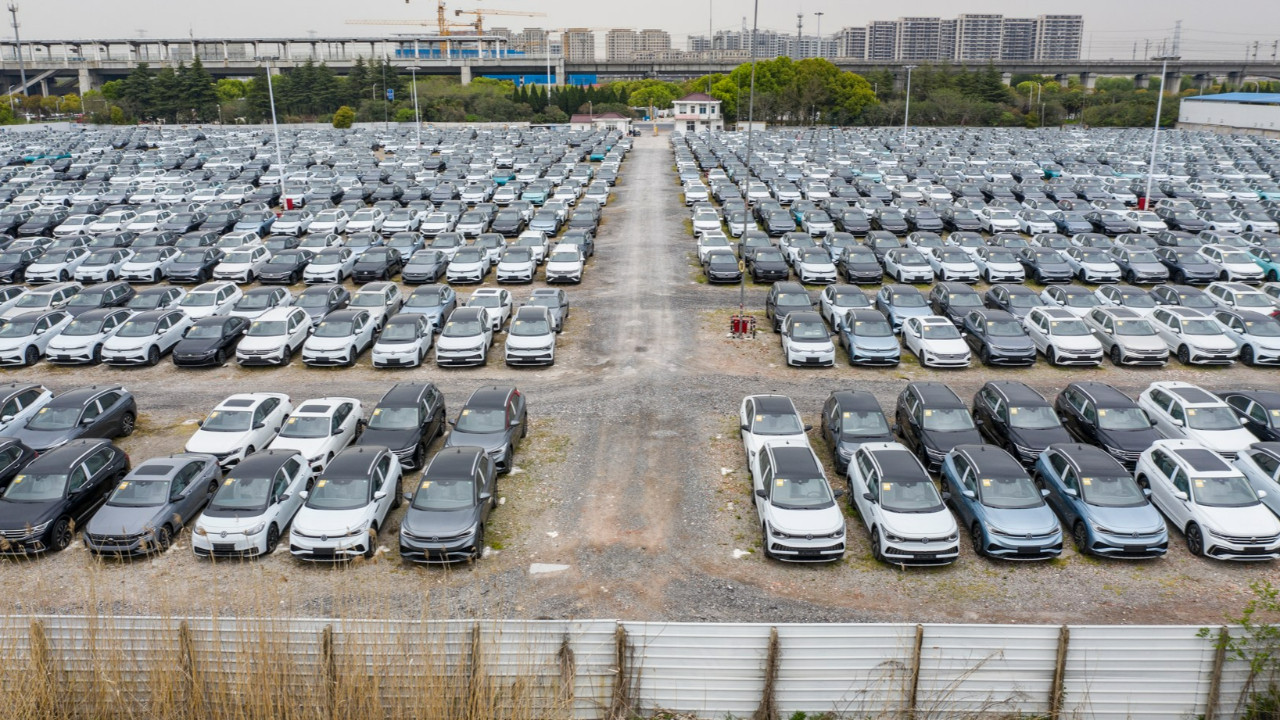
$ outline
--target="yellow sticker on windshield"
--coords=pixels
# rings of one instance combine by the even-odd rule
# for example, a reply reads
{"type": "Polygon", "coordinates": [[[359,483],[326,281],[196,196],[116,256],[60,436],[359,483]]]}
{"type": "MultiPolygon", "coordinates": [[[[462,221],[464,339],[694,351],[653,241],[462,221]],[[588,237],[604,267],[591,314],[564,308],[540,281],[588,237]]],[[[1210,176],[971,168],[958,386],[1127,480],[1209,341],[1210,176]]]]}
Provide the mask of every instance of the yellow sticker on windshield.
{"type": "Polygon", "coordinates": [[[374,410],[372,414],[375,416],[382,414],[382,410],[383,409],[379,408],[374,410]]]}
{"type": "Polygon", "coordinates": [[[853,414],[853,413],[849,412],[845,412],[844,411],[843,416],[844,419],[848,419],[852,418],[853,414]]]}
{"type": "Polygon", "coordinates": [[[889,491],[891,488],[891,484],[887,482],[883,482],[885,483],[882,483],[882,489],[885,491],[889,491]]]}
{"type": "Polygon", "coordinates": [[[1187,414],[1193,416],[1197,414],[1197,411],[1194,409],[1189,409],[1185,412],[1187,412],[1187,414]]]}
{"type": "Polygon", "coordinates": [[[316,486],[318,488],[323,487],[327,484],[327,480],[321,480],[317,481],[316,486]]]}
{"type": "Polygon", "coordinates": [[[1193,482],[1195,482],[1195,486],[1199,488],[1203,488],[1204,486],[1204,481],[1199,479],[1197,479],[1193,482]]]}
{"type": "Polygon", "coordinates": [[[1019,413],[1019,408],[1010,408],[1009,411],[1011,415],[1015,415],[1019,413]]]}
{"type": "Polygon", "coordinates": [[[431,481],[423,481],[421,485],[422,490],[423,489],[427,489],[431,486],[431,481]]]}
{"type": "Polygon", "coordinates": [[[119,490],[122,490],[128,487],[129,483],[127,482],[121,482],[118,487],[119,490]]]}
{"type": "Polygon", "coordinates": [[[1097,414],[1101,417],[1105,417],[1108,411],[1104,409],[1099,409],[1097,414]]]}
{"type": "Polygon", "coordinates": [[[1280,409],[1273,409],[1271,412],[1272,415],[1276,417],[1280,417],[1280,409]]]}
{"type": "Polygon", "coordinates": [[[48,410],[47,408],[43,408],[41,409],[40,409],[38,414],[43,414],[47,412],[48,410]]]}
{"type": "Polygon", "coordinates": [[[229,485],[233,484],[234,480],[234,478],[229,477],[224,481],[224,485],[229,485]]]}
{"type": "Polygon", "coordinates": [[[209,417],[212,418],[216,417],[220,414],[219,411],[214,411],[210,413],[209,417]]]}
{"type": "Polygon", "coordinates": [[[924,416],[928,417],[933,415],[933,410],[927,409],[925,410],[924,411],[924,416]]]}
{"type": "Polygon", "coordinates": [[[992,481],[988,478],[984,478],[981,480],[983,487],[990,487],[992,481]]]}
{"type": "Polygon", "coordinates": [[[25,475],[20,475],[16,477],[15,477],[13,481],[11,482],[14,484],[18,484],[22,482],[25,478],[25,475]]]}
{"type": "Polygon", "coordinates": [[[785,482],[785,479],[780,478],[776,480],[776,484],[779,488],[780,487],[784,486],[785,482]]]}
{"type": "Polygon", "coordinates": [[[1093,479],[1089,478],[1084,478],[1083,477],[1082,482],[1085,486],[1091,485],[1093,479]]]}
{"type": "Polygon", "coordinates": [[[462,416],[466,416],[470,414],[472,410],[468,409],[464,409],[460,412],[462,416]]]}

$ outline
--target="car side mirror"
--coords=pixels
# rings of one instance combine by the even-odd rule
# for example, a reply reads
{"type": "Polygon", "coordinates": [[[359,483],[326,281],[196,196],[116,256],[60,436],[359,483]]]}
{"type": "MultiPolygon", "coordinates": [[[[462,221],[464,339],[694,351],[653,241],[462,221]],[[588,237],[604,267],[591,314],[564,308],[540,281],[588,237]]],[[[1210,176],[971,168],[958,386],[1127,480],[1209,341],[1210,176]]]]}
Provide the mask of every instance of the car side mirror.
{"type": "Polygon", "coordinates": [[[1259,490],[1255,493],[1259,499],[1266,498],[1268,495],[1267,491],[1263,490],[1259,490]]]}
{"type": "Polygon", "coordinates": [[[309,496],[309,491],[303,490],[298,493],[299,497],[305,501],[309,496]]]}
{"type": "Polygon", "coordinates": [[[385,499],[388,495],[388,491],[381,490],[374,493],[373,498],[375,501],[385,499]]]}
{"type": "Polygon", "coordinates": [[[1152,490],[1149,488],[1143,488],[1142,491],[1145,497],[1150,497],[1152,494],[1152,490]]]}
{"type": "Polygon", "coordinates": [[[1076,490],[1069,488],[1065,488],[1065,493],[1070,496],[1074,497],[1078,497],[1078,493],[1076,490]]]}
{"type": "Polygon", "coordinates": [[[264,421],[258,421],[253,424],[253,429],[260,429],[264,427],[266,425],[264,421]]]}
{"type": "Polygon", "coordinates": [[[813,430],[813,426],[809,424],[805,424],[807,425],[804,425],[804,432],[808,432],[812,430],[813,430]]]}
{"type": "Polygon", "coordinates": [[[292,496],[288,493],[283,493],[277,497],[276,500],[277,503],[282,503],[289,499],[292,496]]]}
{"type": "Polygon", "coordinates": [[[763,499],[767,499],[768,495],[764,489],[758,489],[754,492],[756,496],[763,499]]]}
{"type": "Polygon", "coordinates": [[[1185,424],[1183,420],[1177,419],[1171,419],[1171,424],[1177,427],[1181,427],[1185,424]]]}
{"type": "Polygon", "coordinates": [[[1174,492],[1174,497],[1181,501],[1186,501],[1190,498],[1187,493],[1179,490],[1174,492]]]}
{"type": "Polygon", "coordinates": [[[862,496],[864,500],[865,500],[874,504],[876,501],[874,496],[869,492],[864,492],[862,496]]]}
{"type": "Polygon", "coordinates": [[[402,496],[405,501],[409,501],[411,502],[413,498],[413,493],[409,493],[407,492],[402,494],[402,496]]]}
{"type": "Polygon", "coordinates": [[[83,426],[92,424],[95,418],[82,418],[79,424],[83,426]]]}
{"type": "Polygon", "coordinates": [[[0,418],[0,422],[7,423],[14,419],[14,415],[6,415],[0,418]]]}
{"type": "Polygon", "coordinates": [[[962,495],[967,498],[972,499],[976,498],[976,494],[974,490],[964,489],[961,492],[962,495]]]}

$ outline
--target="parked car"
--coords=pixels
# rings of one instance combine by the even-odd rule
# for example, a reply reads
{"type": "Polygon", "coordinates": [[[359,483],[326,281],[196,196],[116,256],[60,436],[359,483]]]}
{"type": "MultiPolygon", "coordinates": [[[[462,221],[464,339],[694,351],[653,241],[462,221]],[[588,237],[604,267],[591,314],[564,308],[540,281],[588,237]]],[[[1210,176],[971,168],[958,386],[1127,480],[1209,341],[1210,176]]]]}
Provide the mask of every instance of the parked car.
{"type": "Polygon", "coordinates": [[[959,526],[967,528],[976,553],[984,556],[1015,560],[1044,560],[1059,557],[1063,547],[1063,533],[1055,515],[1021,463],[1003,449],[984,445],[961,445],[949,452],[941,470],[942,487],[955,511],[959,526]]]}
{"type": "Polygon", "coordinates": [[[983,443],[982,437],[963,402],[947,385],[934,382],[911,382],[899,395],[895,409],[895,428],[904,445],[918,455],[929,472],[936,472],[948,452],[957,445],[983,443]]]}
{"type": "Polygon", "coordinates": [[[6,540],[0,553],[22,555],[64,550],[72,543],[76,527],[83,527],[99,507],[104,497],[129,470],[129,456],[105,439],[76,439],[44,452],[27,466],[21,476],[14,477],[0,498],[0,532],[6,540]]]}
{"type": "Polygon", "coordinates": [[[515,453],[522,439],[527,435],[529,418],[525,396],[517,388],[510,386],[486,386],[473,392],[460,411],[456,420],[449,422],[452,429],[446,438],[444,447],[475,446],[481,447],[493,460],[499,474],[506,474],[512,469],[515,453]]]}
{"type": "Polygon", "coordinates": [[[393,454],[386,447],[356,446],[342,451],[327,465],[323,477],[315,481],[310,490],[304,491],[306,500],[291,524],[289,540],[291,554],[298,559],[325,561],[343,560],[358,556],[371,558],[375,555],[378,532],[383,526],[391,509],[400,505],[401,497],[399,490],[402,471],[393,454]]]}
{"type": "Polygon", "coordinates": [[[485,525],[492,510],[497,507],[496,466],[483,447],[456,446],[438,452],[426,467],[415,489],[403,496],[410,503],[400,527],[400,553],[402,558],[414,562],[453,562],[463,560],[478,560],[485,551],[485,525]]]}
{"type": "Polygon", "coordinates": [[[871,536],[871,553],[877,561],[898,565],[932,565],[949,564],[958,557],[959,528],[921,462],[903,445],[892,442],[872,442],[858,446],[849,464],[848,475],[850,499],[871,536]]]}
{"type": "Polygon", "coordinates": [[[130,436],[136,428],[137,406],[132,393],[120,386],[106,385],[82,387],[65,391],[52,398],[21,426],[14,424],[4,430],[5,436],[15,438],[39,454],[81,438],[116,438],[130,436]]]}
{"type": "Polygon", "coordinates": [[[221,485],[222,474],[215,457],[205,454],[178,454],[147,460],[136,466],[110,490],[103,505],[84,527],[83,538],[85,546],[91,553],[123,558],[165,552],[182,530],[206,505],[221,485]]]}
{"type": "Polygon", "coordinates": [[[309,467],[296,450],[262,450],[247,456],[228,473],[194,525],[191,540],[193,553],[198,557],[247,558],[268,555],[274,552],[285,528],[289,526],[304,500],[303,493],[313,485],[314,479],[309,467]]]}
{"type": "Polygon", "coordinates": [[[1244,426],[1229,405],[1213,394],[1192,384],[1180,381],[1159,381],[1152,384],[1138,396],[1138,404],[1147,413],[1156,429],[1168,438],[1193,440],[1231,459],[1258,439],[1244,426]]]}
{"type": "Polygon", "coordinates": [[[888,422],[874,395],[866,391],[840,390],[831,393],[823,404],[821,423],[821,434],[831,452],[837,472],[844,476],[847,472],[849,462],[858,446],[870,442],[893,442],[894,438],[888,422]]]}
{"type": "Polygon", "coordinates": [[[293,407],[288,395],[281,393],[243,393],[229,396],[221,402],[198,424],[198,428],[185,445],[184,453],[207,453],[215,456],[222,467],[226,468],[234,465],[260,449],[266,448],[278,433],[285,418],[293,407]]]}
{"type": "Polygon", "coordinates": [[[364,432],[357,439],[355,444],[389,447],[406,470],[422,469],[425,465],[428,450],[433,441],[444,434],[446,422],[446,402],[440,390],[433,383],[398,383],[384,394],[373,409],[364,432]]]}

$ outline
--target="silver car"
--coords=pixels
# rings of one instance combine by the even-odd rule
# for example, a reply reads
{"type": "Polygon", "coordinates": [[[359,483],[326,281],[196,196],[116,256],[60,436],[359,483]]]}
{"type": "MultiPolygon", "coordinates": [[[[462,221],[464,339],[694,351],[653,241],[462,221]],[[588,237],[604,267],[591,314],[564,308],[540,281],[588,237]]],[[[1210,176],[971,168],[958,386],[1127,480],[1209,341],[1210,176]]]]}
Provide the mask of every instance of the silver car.
{"type": "Polygon", "coordinates": [[[1093,309],[1084,316],[1083,321],[1097,339],[1116,366],[1131,365],[1149,365],[1164,366],[1169,360],[1169,350],[1165,342],[1142,314],[1130,308],[1117,306],[1106,306],[1093,309]]]}

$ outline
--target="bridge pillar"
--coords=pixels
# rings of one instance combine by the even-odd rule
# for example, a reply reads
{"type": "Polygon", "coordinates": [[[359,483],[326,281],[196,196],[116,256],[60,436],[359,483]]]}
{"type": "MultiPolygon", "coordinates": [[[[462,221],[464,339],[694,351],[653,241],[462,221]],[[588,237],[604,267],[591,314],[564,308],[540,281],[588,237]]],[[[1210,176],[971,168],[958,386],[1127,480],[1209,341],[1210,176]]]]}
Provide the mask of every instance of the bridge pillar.
{"type": "Polygon", "coordinates": [[[1237,71],[1227,73],[1227,81],[1228,85],[1238,88],[1242,86],[1244,76],[1243,72],[1237,71]]]}
{"type": "Polygon", "coordinates": [[[562,57],[557,60],[555,67],[555,83],[557,87],[564,87],[567,83],[566,70],[565,63],[565,59],[562,57]]]}
{"type": "Polygon", "coordinates": [[[88,67],[80,67],[78,70],[78,93],[82,96],[89,91],[95,89],[93,85],[93,77],[88,67]]]}
{"type": "Polygon", "coordinates": [[[1149,75],[1145,73],[1135,75],[1134,80],[1135,88],[1145,89],[1149,87],[1149,75]]]}
{"type": "Polygon", "coordinates": [[[1054,81],[1058,83],[1060,87],[1064,88],[1068,87],[1070,75],[1069,73],[1059,73],[1054,75],[1054,81]]]}
{"type": "Polygon", "coordinates": [[[460,66],[460,72],[461,84],[465,86],[470,84],[472,79],[472,71],[469,63],[462,63],[460,66]]]}
{"type": "Polygon", "coordinates": [[[1002,74],[1001,79],[1002,83],[1006,86],[1011,86],[1013,74],[1007,72],[1002,74]]]}
{"type": "Polygon", "coordinates": [[[1081,72],[1079,78],[1080,82],[1084,88],[1091,90],[1096,87],[1096,81],[1097,77],[1095,73],[1085,72],[1081,72]]]}

